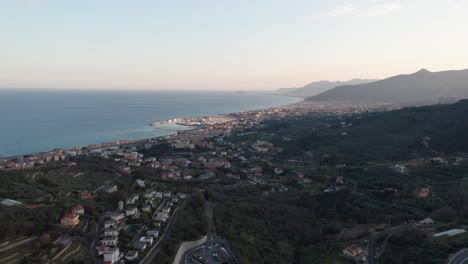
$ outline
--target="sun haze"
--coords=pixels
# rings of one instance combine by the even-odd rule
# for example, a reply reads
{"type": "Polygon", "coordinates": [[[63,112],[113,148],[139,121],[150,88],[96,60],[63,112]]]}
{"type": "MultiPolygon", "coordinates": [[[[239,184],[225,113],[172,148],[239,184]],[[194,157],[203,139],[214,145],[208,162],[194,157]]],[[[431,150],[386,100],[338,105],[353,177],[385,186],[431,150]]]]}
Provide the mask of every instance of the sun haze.
{"type": "Polygon", "coordinates": [[[78,1],[56,0],[0,0],[0,87],[109,89],[220,89],[266,89],[301,86],[314,80],[345,80],[355,78],[368,78],[377,79],[405,72],[413,72],[421,68],[427,68],[433,71],[465,68],[468,60],[468,35],[464,33],[468,27],[468,2],[463,0],[353,0],[349,1],[269,0],[199,0],[171,1],[147,0],[82,0],[78,1]]]}

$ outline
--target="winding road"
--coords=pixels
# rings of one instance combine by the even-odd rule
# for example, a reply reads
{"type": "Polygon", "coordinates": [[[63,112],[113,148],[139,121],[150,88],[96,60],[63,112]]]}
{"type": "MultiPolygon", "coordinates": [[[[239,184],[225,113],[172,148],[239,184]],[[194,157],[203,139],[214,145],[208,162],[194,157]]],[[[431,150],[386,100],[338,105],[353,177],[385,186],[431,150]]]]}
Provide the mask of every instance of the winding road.
{"type": "Polygon", "coordinates": [[[193,256],[196,255],[202,257],[206,262],[204,263],[220,263],[221,257],[220,259],[221,254],[225,260],[230,264],[239,264],[239,262],[230,248],[227,241],[224,240],[217,236],[214,222],[213,211],[213,205],[211,201],[206,201],[204,205],[208,223],[207,240],[204,244],[188,250],[184,254],[181,260],[180,264],[203,263],[203,262],[197,260],[193,261],[193,256]]]}
{"type": "Polygon", "coordinates": [[[468,249],[463,249],[458,252],[449,260],[448,264],[468,264],[468,249]]]}

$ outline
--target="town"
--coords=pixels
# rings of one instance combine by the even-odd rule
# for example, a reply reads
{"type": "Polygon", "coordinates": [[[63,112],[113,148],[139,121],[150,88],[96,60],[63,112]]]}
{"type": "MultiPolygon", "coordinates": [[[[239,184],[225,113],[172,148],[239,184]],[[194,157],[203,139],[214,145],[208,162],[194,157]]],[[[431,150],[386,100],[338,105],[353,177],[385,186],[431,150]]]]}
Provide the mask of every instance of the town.
{"type": "MultiPolygon", "coordinates": [[[[178,212],[184,211],[192,206],[193,200],[201,201],[199,208],[205,222],[201,232],[189,241],[177,241],[172,253],[171,263],[238,263],[239,253],[229,245],[232,237],[216,233],[216,214],[213,210],[212,196],[219,192],[233,192],[254,187],[261,191],[262,197],[273,197],[289,193],[291,188],[308,190],[312,193],[323,195],[340,195],[347,192],[355,192],[362,196],[368,195],[359,191],[361,181],[353,177],[343,176],[343,170],[354,171],[362,166],[351,164],[334,164],[331,158],[326,156],[319,157],[328,166],[326,170],[316,162],[317,155],[307,150],[302,159],[293,158],[285,159],[285,153],[293,150],[283,148],[293,139],[291,134],[275,135],[274,131],[266,129],[277,122],[294,121],[313,115],[321,117],[323,129],[339,129],[339,135],[344,138],[353,124],[346,118],[399,108],[389,104],[315,104],[303,102],[282,107],[235,113],[230,114],[229,120],[221,119],[214,123],[197,125],[193,129],[162,137],[140,140],[124,140],[69,149],[58,149],[43,153],[0,159],[0,170],[7,172],[23,172],[33,181],[39,177],[41,183],[51,188],[45,195],[28,202],[8,196],[2,203],[2,207],[23,207],[27,210],[39,210],[44,207],[62,209],[60,219],[37,239],[53,244],[47,253],[35,248],[29,259],[36,261],[63,261],[86,255],[90,261],[97,263],[151,263],[161,255],[172,233],[176,232],[178,212]],[[71,186],[61,186],[63,177],[70,177],[72,182],[82,180],[88,184],[90,180],[82,179],[91,171],[95,170],[96,164],[106,164],[117,169],[96,180],[93,185],[71,186]]],[[[420,219],[408,215],[385,225],[370,225],[368,231],[358,231],[369,235],[365,241],[361,239],[337,249],[334,254],[354,262],[373,263],[384,254],[382,237],[395,232],[412,228],[421,229],[436,236],[455,236],[466,232],[462,227],[436,231],[435,221],[417,209],[403,204],[393,204],[397,211],[414,210],[420,219]]],[[[389,173],[408,175],[422,168],[452,168],[465,164],[466,157],[459,155],[447,159],[437,156],[425,159],[386,162],[378,165],[389,173]]],[[[29,236],[12,238],[0,246],[0,261],[11,263],[21,260],[26,251],[20,254],[14,253],[26,249],[35,238],[29,236]]],[[[413,189],[415,199],[430,199],[436,195],[428,184],[413,189]]],[[[379,196],[388,195],[397,197],[402,190],[390,184],[377,191],[379,196]]],[[[367,202],[380,204],[369,196],[367,202]]]]}

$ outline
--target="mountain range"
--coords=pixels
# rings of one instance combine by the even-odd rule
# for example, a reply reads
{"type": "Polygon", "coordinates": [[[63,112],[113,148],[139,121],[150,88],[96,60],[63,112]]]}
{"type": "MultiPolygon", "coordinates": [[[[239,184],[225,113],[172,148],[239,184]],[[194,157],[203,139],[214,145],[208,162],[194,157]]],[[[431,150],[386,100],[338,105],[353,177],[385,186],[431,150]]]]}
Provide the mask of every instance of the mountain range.
{"type": "Polygon", "coordinates": [[[339,86],[350,85],[355,85],[378,81],[376,80],[358,79],[354,79],[349,81],[323,81],[313,82],[300,88],[281,88],[276,90],[276,92],[285,94],[287,95],[306,98],[312,96],[317,95],[326,91],[334,88],[339,86]]]}
{"type": "Polygon", "coordinates": [[[468,98],[468,69],[464,70],[453,71],[431,72],[425,69],[412,74],[394,76],[383,80],[361,84],[351,85],[343,85],[336,87],[314,96],[307,98],[308,101],[343,101],[366,102],[387,102],[405,104],[426,104],[468,98]]]}

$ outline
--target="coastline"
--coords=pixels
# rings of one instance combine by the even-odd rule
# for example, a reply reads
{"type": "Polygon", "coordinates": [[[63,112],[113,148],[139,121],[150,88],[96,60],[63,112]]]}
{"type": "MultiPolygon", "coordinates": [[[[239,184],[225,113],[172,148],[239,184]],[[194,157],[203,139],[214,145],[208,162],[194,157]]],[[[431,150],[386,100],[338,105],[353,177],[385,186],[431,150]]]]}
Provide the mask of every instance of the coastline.
{"type": "MultiPolygon", "coordinates": [[[[20,170],[31,169],[39,165],[43,165],[55,161],[67,161],[69,165],[73,165],[74,157],[85,156],[99,156],[105,158],[109,158],[116,154],[131,158],[132,160],[139,155],[137,149],[147,149],[159,144],[161,139],[167,141],[175,149],[193,149],[197,146],[206,147],[207,143],[205,139],[219,136],[225,134],[230,134],[231,129],[246,127],[251,127],[262,122],[269,120],[289,120],[303,117],[310,114],[331,116],[373,112],[376,111],[388,111],[400,108],[395,105],[386,103],[374,104],[335,102],[311,102],[302,101],[281,106],[277,106],[255,110],[236,112],[229,114],[235,119],[218,119],[226,122],[213,123],[197,126],[190,126],[182,132],[178,131],[174,131],[163,136],[150,137],[142,139],[126,140],[120,140],[99,144],[92,144],[85,147],[77,147],[70,149],[57,149],[47,152],[40,152],[35,154],[27,155],[12,156],[5,158],[0,158],[0,170],[20,170]]],[[[132,161],[128,166],[139,166],[138,161],[132,161]]]]}
{"type": "Polygon", "coordinates": [[[51,92],[38,89],[33,91],[0,93],[0,110],[3,114],[0,118],[0,154],[1,158],[27,155],[44,152],[59,148],[70,149],[77,145],[86,146],[90,144],[116,141],[120,139],[143,139],[169,135],[175,133],[173,130],[183,130],[188,127],[176,126],[169,126],[158,130],[148,125],[152,122],[177,118],[225,115],[234,112],[259,109],[284,105],[297,102],[299,98],[266,95],[263,93],[251,92],[240,94],[230,91],[199,91],[175,92],[159,90],[138,92],[126,91],[115,93],[107,91],[68,91],[62,90],[51,92]],[[18,104],[25,101],[32,102],[19,108],[18,104]]]}
{"type": "MultiPolygon", "coordinates": [[[[126,145],[120,142],[128,142],[128,144],[133,144],[139,142],[144,142],[150,140],[156,140],[169,137],[180,132],[195,130],[201,127],[205,127],[207,126],[221,124],[237,120],[235,116],[239,113],[261,111],[268,109],[272,109],[289,106],[297,104],[303,103],[306,101],[302,100],[297,102],[283,105],[242,111],[219,115],[209,116],[187,117],[180,117],[173,119],[152,122],[148,125],[155,128],[172,132],[170,134],[138,139],[121,139],[113,141],[98,143],[93,143],[83,148],[92,148],[95,146],[105,146],[126,145]],[[181,130],[160,128],[158,126],[166,124],[177,125],[186,128],[181,130]],[[203,119],[207,120],[202,123],[204,124],[197,125],[183,124],[183,122],[191,122],[197,120],[201,120],[203,119]],[[211,123],[210,120],[219,118],[225,120],[222,122],[215,122],[211,123]],[[174,122],[174,120],[180,121],[182,122],[174,122]]],[[[27,157],[41,156],[57,152],[61,153],[67,151],[77,149],[73,148],[56,147],[45,151],[33,152],[26,154],[7,156],[0,156],[0,161],[19,159],[27,157]]]]}

